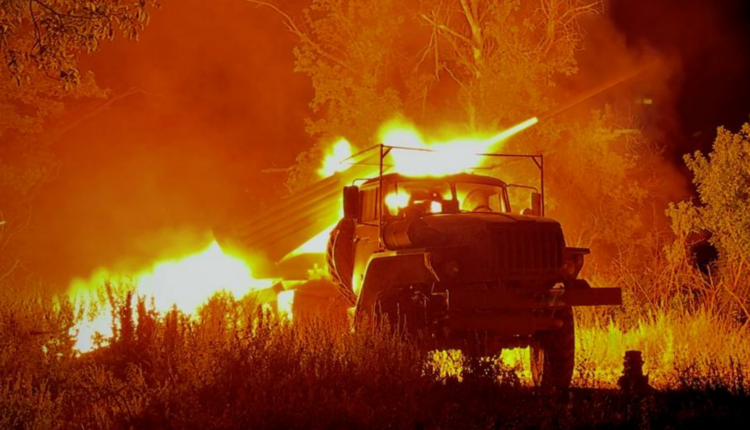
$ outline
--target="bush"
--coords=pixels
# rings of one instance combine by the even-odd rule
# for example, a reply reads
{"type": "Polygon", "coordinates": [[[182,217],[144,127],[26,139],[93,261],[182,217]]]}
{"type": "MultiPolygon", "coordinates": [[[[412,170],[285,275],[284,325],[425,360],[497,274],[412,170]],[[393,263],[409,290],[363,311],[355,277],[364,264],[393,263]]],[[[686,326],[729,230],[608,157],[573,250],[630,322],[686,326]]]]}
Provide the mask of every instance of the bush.
{"type": "Polygon", "coordinates": [[[737,134],[720,127],[711,153],[707,157],[699,152],[685,156],[685,162],[693,173],[700,204],[688,201],[670,205],[667,212],[672,221],[672,227],[678,239],[676,245],[671,251],[673,261],[687,260],[685,243],[690,234],[704,231],[711,234],[710,240],[720,254],[717,268],[701,290],[711,296],[726,313],[743,323],[750,318],[750,282],[747,277],[748,259],[750,252],[750,167],[750,124],[746,123],[737,134]]]}

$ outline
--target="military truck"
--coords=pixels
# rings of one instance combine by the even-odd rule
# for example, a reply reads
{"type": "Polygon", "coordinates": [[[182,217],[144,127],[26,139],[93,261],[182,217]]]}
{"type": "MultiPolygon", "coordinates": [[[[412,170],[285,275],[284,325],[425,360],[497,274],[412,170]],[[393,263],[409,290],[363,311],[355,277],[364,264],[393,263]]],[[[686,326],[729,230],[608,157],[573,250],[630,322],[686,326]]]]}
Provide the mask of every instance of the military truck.
{"type": "Polygon", "coordinates": [[[370,319],[385,320],[408,339],[430,349],[459,349],[468,354],[486,356],[497,354],[504,348],[531,346],[531,369],[534,382],[541,387],[568,387],[574,369],[575,329],[573,306],[621,305],[621,291],[617,288],[592,288],[587,281],[578,277],[589,249],[567,247],[560,223],[544,216],[544,158],[539,155],[481,154],[487,157],[511,157],[532,160],[539,169],[541,188],[509,184],[495,177],[470,173],[423,177],[412,177],[396,173],[387,173],[388,167],[383,161],[393,149],[409,149],[380,145],[379,173],[374,177],[343,188],[343,217],[331,233],[327,253],[328,269],[343,296],[356,298],[355,320],[360,322],[370,319]],[[530,207],[520,212],[510,204],[509,189],[514,187],[530,190],[530,207]]]}

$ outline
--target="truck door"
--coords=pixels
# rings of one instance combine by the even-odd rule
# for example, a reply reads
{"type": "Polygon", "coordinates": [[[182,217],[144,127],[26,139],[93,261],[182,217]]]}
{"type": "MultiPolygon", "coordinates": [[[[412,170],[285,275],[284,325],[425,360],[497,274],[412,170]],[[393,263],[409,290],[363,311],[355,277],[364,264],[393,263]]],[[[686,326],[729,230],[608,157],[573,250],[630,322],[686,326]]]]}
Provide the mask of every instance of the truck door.
{"type": "Polygon", "coordinates": [[[379,250],[379,187],[375,187],[362,190],[361,209],[360,218],[355,230],[355,254],[352,284],[354,291],[357,295],[362,284],[364,272],[371,255],[379,250]]]}

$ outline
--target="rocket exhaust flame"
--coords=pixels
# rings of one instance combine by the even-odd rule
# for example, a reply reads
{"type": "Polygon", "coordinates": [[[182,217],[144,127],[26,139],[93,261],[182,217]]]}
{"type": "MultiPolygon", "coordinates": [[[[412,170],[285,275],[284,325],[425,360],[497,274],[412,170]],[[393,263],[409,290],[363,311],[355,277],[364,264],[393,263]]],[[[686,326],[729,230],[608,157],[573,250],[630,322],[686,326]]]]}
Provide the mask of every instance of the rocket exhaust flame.
{"type": "MultiPolygon", "coordinates": [[[[540,122],[537,117],[532,117],[492,136],[462,136],[443,141],[429,141],[412,125],[395,120],[388,122],[380,130],[378,134],[380,143],[395,149],[391,154],[392,165],[388,165],[388,171],[413,176],[435,176],[463,172],[476,167],[480,163],[483,153],[498,150],[497,145],[540,122]],[[409,151],[399,151],[399,149],[409,149],[409,151]]],[[[328,177],[337,172],[345,171],[369,150],[352,155],[351,146],[345,138],[341,138],[333,146],[323,163],[323,168],[319,170],[320,177],[328,177]]]]}
{"type": "Polygon", "coordinates": [[[529,119],[518,124],[499,133],[486,141],[487,145],[491,147],[498,143],[503,141],[524,130],[538,123],[539,119],[537,117],[533,117],[529,119]]]}
{"type": "MultiPolygon", "coordinates": [[[[657,65],[658,61],[653,61],[633,69],[612,78],[586,91],[550,110],[521,122],[488,138],[462,137],[443,142],[425,142],[420,133],[412,126],[395,121],[388,122],[379,132],[380,143],[394,147],[401,146],[412,149],[422,149],[446,153],[442,156],[450,160],[454,155],[459,157],[450,161],[457,165],[463,165],[468,161],[467,154],[475,155],[498,149],[496,145],[536,124],[541,120],[550,118],[576,106],[589,99],[605,92],[651,69],[657,65]]],[[[346,139],[341,138],[334,145],[326,158],[319,172],[322,177],[328,177],[335,173],[347,170],[353,160],[365,151],[352,155],[351,146],[346,139]]],[[[404,174],[427,175],[433,175],[455,173],[468,167],[443,167],[441,173],[440,168],[431,167],[432,171],[426,173],[423,169],[413,167],[414,163],[407,156],[401,158],[401,163],[397,161],[396,172],[404,174]]]]}
{"type": "Polygon", "coordinates": [[[126,285],[132,285],[134,295],[151,299],[156,310],[160,312],[166,312],[175,307],[188,314],[196,315],[199,308],[214,294],[221,291],[227,292],[239,298],[251,292],[271,288],[276,281],[271,279],[255,279],[249,266],[242,260],[224,253],[215,241],[201,251],[185,257],[160,261],[148,269],[133,275],[124,276],[102,268],[87,280],[77,279],[72,282],[69,294],[73,301],[84,307],[89,317],[72,329],[77,338],[76,347],[81,352],[90,351],[94,346],[91,338],[97,332],[106,337],[111,336],[111,306],[102,298],[93,297],[93,293],[107,283],[120,281],[126,285]]]}
{"type": "Polygon", "coordinates": [[[333,145],[329,155],[325,159],[323,167],[318,172],[323,177],[327,177],[333,175],[334,173],[342,171],[350,167],[342,162],[352,157],[352,152],[350,143],[346,139],[341,138],[333,145]]]}

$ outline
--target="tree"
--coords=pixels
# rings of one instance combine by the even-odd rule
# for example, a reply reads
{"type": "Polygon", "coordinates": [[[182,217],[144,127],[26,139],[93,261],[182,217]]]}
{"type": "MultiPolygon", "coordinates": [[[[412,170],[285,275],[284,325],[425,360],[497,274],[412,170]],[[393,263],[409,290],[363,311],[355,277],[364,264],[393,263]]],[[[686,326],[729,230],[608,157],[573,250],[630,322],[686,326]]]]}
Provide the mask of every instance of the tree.
{"type": "MultiPolygon", "coordinates": [[[[443,0],[439,2],[316,0],[303,13],[301,25],[274,4],[262,1],[246,0],[252,3],[271,8],[281,15],[287,27],[299,42],[295,49],[296,71],[310,76],[315,92],[311,105],[314,117],[309,120],[307,131],[320,142],[308,153],[302,155],[289,180],[292,189],[312,180],[325,146],[343,135],[361,149],[374,144],[378,129],[388,120],[401,116],[424,128],[443,128],[448,124],[461,134],[490,134],[549,109],[555,103],[554,90],[558,79],[577,72],[575,52],[582,47],[583,37],[579,20],[602,9],[599,0],[501,0],[486,2],[475,0],[443,0]]],[[[560,128],[550,121],[544,128],[543,137],[535,133],[534,142],[542,142],[533,149],[540,150],[560,133],[560,128]]]]}
{"type": "MultiPolygon", "coordinates": [[[[417,63],[422,77],[417,81],[426,82],[428,89],[447,77],[459,87],[454,97],[463,110],[470,131],[497,130],[504,126],[547,110],[553,105],[552,90],[558,77],[574,75],[578,69],[574,53],[582,47],[583,37],[579,22],[584,15],[597,13],[602,6],[598,0],[548,0],[530,1],[510,0],[486,2],[475,0],[441,1],[419,15],[420,20],[427,24],[431,32],[430,39],[417,63]]],[[[411,97],[429,94],[424,89],[414,88],[411,97]]]]}
{"type": "Polygon", "coordinates": [[[36,189],[54,174],[56,162],[48,147],[71,124],[63,125],[52,132],[55,117],[63,112],[65,99],[104,97],[108,94],[96,86],[93,75],[79,70],[78,61],[81,54],[97,52],[103,40],[113,40],[117,34],[134,41],[149,21],[149,9],[158,6],[156,0],[53,0],[5,0],[0,2],[0,55],[4,61],[0,69],[0,139],[3,143],[0,149],[0,266],[0,281],[11,275],[21,262],[10,249],[13,240],[28,224],[31,214],[31,200],[36,189]]]}
{"type": "Polygon", "coordinates": [[[668,205],[667,214],[671,219],[673,230],[676,236],[674,243],[667,250],[667,256],[672,264],[684,268],[685,273],[694,277],[683,284],[695,296],[704,298],[704,304],[718,314],[730,316],[743,325],[750,321],[750,283],[747,278],[750,249],[750,141],[750,123],[745,123],[736,134],[720,127],[712,150],[707,156],[698,151],[684,156],[685,163],[694,175],[693,182],[697,186],[698,202],[690,200],[668,205]],[[709,277],[700,274],[687,254],[689,240],[692,233],[710,233],[710,242],[718,251],[719,258],[709,277]]]}
{"type": "Polygon", "coordinates": [[[380,126],[403,109],[402,97],[396,85],[399,79],[392,79],[403,60],[398,44],[400,33],[406,20],[404,2],[393,0],[361,0],[357,1],[315,0],[303,12],[301,24],[274,4],[262,1],[246,0],[251,3],[270,8],[280,15],[289,31],[298,39],[298,45],[294,48],[295,70],[310,77],[315,91],[310,107],[315,117],[308,119],[306,129],[319,143],[307,153],[302,153],[288,183],[292,189],[309,183],[317,177],[317,164],[322,158],[324,147],[342,135],[359,147],[367,147],[380,126]]]}
{"type": "Polygon", "coordinates": [[[712,234],[711,241],[718,249],[721,261],[726,265],[747,264],[750,249],[750,123],[745,123],[737,134],[720,127],[712,151],[706,156],[700,152],[684,155],[685,163],[694,175],[693,181],[697,188],[699,205],[690,200],[670,205],[667,212],[672,220],[674,232],[680,237],[705,230],[712,234]]]}
{"type": "MultiPolygon", "coordinates": [[[[556,86],[579,71],[576,56],[586,40],[580,24],[585,17],[597,20],[603,4],[596,0],[495,0],[445,0],[434,2],[315,0],[303,15],[303,26],[271,3],[252,1],[276,9],[298,41],[295,53],[297,71],[310,77],[315,91],[308,131],[319,143],[307,153],[301,154],[289,180],[292,190],[314,181],[325,148],[342,135],[361,149],[376,143],[377,129],[392,117],[403,116],[429,135],[450,125],[453,135],[491,135],[508,126],[559,106],[565,99],[556,86]]],[[[647,171],[659,154],[639,133],[633,120],[609,108],[587,117],[560,122],[550,118],[507,143],[504,151],[546,154],[550,214],[565,222],[569,243],[610,249],[610,258],[626,251],[631,255],[646,255],[633,248],[648,246],[641,216],[650,200],[648,184],[654,174],[647,171]]],[[[520,182],[538,176],[535,166],[503,166],[503,178],[520,182]]]]}

